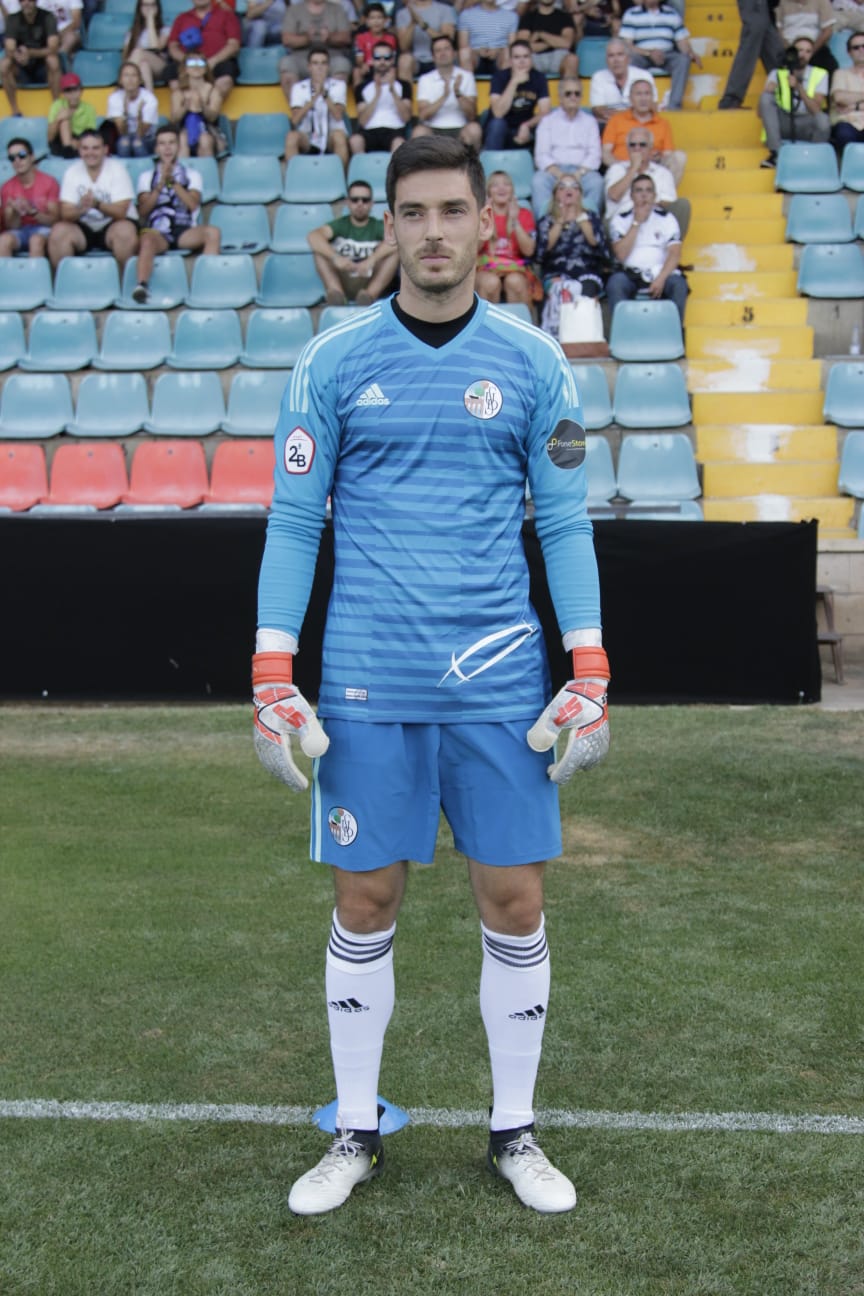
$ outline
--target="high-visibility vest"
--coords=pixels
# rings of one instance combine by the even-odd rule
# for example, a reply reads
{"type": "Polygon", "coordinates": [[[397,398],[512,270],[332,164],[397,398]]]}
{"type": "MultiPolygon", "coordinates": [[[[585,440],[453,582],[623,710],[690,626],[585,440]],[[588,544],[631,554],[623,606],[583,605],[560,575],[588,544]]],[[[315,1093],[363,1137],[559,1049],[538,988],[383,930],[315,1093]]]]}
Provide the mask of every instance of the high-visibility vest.
{"type": "MultiPolygon", "coordinates": [[[[792,113],[792,95],[789,71],[785,68],[779,68],[776,73],[777,82],[775,92],[775,98],[780,108],[788,113],[792,113]]],[[[806,92],[809,97],[813,97],[817,86],[825,75],[825,70],[818,67],[811,67],[808,73],[806,87],[806,92]]]]}

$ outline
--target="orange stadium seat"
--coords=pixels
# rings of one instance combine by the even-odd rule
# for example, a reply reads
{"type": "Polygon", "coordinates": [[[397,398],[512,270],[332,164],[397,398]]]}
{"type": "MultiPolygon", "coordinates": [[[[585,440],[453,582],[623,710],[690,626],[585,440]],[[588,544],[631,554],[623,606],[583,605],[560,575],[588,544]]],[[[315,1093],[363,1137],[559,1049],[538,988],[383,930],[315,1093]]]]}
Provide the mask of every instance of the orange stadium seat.
{"type": "Polygon", "coordinates": [[[3,444],[0,448],[0,511],[26,511],[38,502],[48,490],[46,459],[44,449],[40,444],[3,444]]]}
{"type": "Polygon", "coordinates": [[[52,460],[50,476],[50,490],[42,497],[42,503],[54,506],[69,506],[105,509],[115,507],[129,488],[124,450],[118,443],[105,441],[94,444],[77,443],[59,445],[52,460]]]}
{"type": "Polygon", "coordinates": [[[209,484],[205,452],[200,442],[191,441],[159,441],[145,442],[136,447],[131,466],[129,491],[124,494],[121,507],[172,509],[192,508],[200,504],[209,490],[209,484]]]}

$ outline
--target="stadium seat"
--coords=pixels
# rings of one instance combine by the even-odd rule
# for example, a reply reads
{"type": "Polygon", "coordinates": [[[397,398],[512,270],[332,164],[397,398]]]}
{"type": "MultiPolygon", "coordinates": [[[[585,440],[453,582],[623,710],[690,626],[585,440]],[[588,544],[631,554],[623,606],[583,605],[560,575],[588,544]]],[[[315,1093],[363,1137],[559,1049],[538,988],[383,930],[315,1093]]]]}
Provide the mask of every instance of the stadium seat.
{"type": "Polygon", "coordinates": [[[0,120],[0,155],[5,161],[8,142],[14,138],[23,138],[29,142],[35,158],[40,161],[48,155],[47,116],[7,116],[0,120]]]}
{"type": "Polygon", "coordinates": [[[853,229],[853,235],[855,239],[864,240],[864,194],[856,201],[853,229]]]}
{"type": "Polygon", "coordinates": [[[228,398],[227,413],[221,425],[221,431],[235,437],[272,437],[275,427],[283,394],[290,377],[289,370],[241,370],[233,375],[228,398]]]}
{"type": "Polygon", "coordinates": [[[703,509],[696,500],[656,501],[637,501],[632,502],[623,513],[623,517],[627,520],[688,521],[704,521],[703,509]]]}
{"type": "Polygon", "coordinates": [[[26,347],[23,324],[21,314],[15,311],[0,312],[0,370],[7,370],[16,366],[21,357],[26,353],[26,347]]]}
{"type": "Polygon", "coordinates": [[[585,79],[590,79],[594,72],[606,69],[606,46],[608,42],[606,37],[583,37],[577,44],[576,50],[579,60],[579,77],[585,79]]]}
{"type": "Polygon", "coordinates": [[[89,367],[98,350],[95,322],[90,311],[55,311],[44,309],[34,315],[30,326],[27,352],[20,360],[19,367],[25,371],[48,372],[67,372],[89,367]]]}
{"type": "Polygon", "coordinates": [[[775,189],[792,193],[824,193],[838,191],[841,186],[836,153],[832,145],[825,143],[787,143],[779,149],[775,174],[775,189]]]}
{"type": "Polygon", "coordinates": [[[199,437],[206,436],[218,430],[225,418],[225,408],[221,380],[215,371],[193,372],[171,372],[161,374],[154,384],[150,416],[143,427],[153,435],[175,437],[199,437]]]}
{"type": "Polygon", "coordinates": [[[532,324],[534,321],[529,306],[523,302],[502,302],[497,303],[498,309],[515,316],[527,323],[532,324]]]}
{"type": "Polygon", "coordinates": [[[610,354],[619,361],[665,361],[679,358],[685,353],[680,315],[674,302],[665,300],[644,300],[620,301],[614,311],[610,327],[609,344],[610,354]]]}
{"type": "Polygon", "coordinates": [[[850,33],[848,29],[834,30],[828,42],[828,48],[836,60],[838,68],[846,68],[852,65],[851,56],[846,47],[850,33]]]}
{"type": "Polygon", "coordinates": [[[332,202],[344,197],[346,193],[345,171],[339,158],[331,154],[315,155],[307,154],[293,157],[287,162],[282,197],[284,201],[301,203],[332,202]]]}
{"type": "Polygon", "coordinates": [[[797,286],[800,294],[817,298],[856,298],[864,296],[864,260],[856,243],[840,244],[808,244],[801,249],[797,286]]]}
{"type": "Polygon", "coordinates": [[[136,446],[131,463],[129,491],[124,494],[121,507],[170,510],[194,507],[202,502],[209,488],[206,458],[203,447],[197,440],[183,441],[144,442],[136,446]]]}
{"type": "Polygon", "coordinates": [[[75,159],[73,158],[62,158],[49,155],[39,161],[39,170],[50,175],[57,180],[58,184],[62,184],[62,180],[66,171],[75,159]]]}
{"type": "Polygon", "coordinates": [[[134,14],[135,6],[134,0],[103,0],[102,7],[102,12],[113,14],[126,14],[129,25],[131,27],[131,21],[134,14]]]}
{"type": "Polygon", "coordinates": [[[321,301],[325,294],[323,285],[315,267],[313,254],[287,254],[269,253],[264,261],[260,289],[254,299],[258,305],[272,307],[303,306],[310,307],[321,301]]]}
{"type": "Polygon", "coordinates": [[[309,245],[306,236],[310,230],[318,228],[334,219],[330,203],[281,203],[277,209],[272,234],[269,245],[271,251],[281,253],[309,253],[309,245]]]}
{"type": "Polygon", "coordinates": [[[142,429],[149,416],[149,406],[146,380],[140,372],[92,373],[84,375],[78,388],[74,417],[64,428],[68,435],[91,438],[106,437],[118,438],[134,435],[142,429]]]}
{"type": "Polygon", "coordinates": [[[0,447],[0,512],[13,512],[26,511],[36,504],[47,492],[48,486],[46,460],[44,448],[40,444],[13,445],[5,444],[0,447]]]}
{"type": "Polygon", "coordinates": [[[864,143],[850,143],[843,149],[840,177],[842,187],[859,193],[864,192],[864,143]]]}
{"type": "Polygon", "coordinates": [[[350,304],[344,305],[326,305],[322,307],[319,316],[316,330],[317,334],[348,319],[367,309],[367,307],[350,304]]]}
{"type": "Polygon", "coordinates": [[[219,165],[217,159],[213,157],[196,157],[189,160],[189,165],[195,170],[199,172],[202,181],[201,200],[202,204],[214,202],[218,197],[220,184],[219,165]]]}
{"type": "Polygon", "coordinates": [[[236,123],[234,139],[234,156],[252,155],[279,158],[284,156],[284,143],[286,134],[291,128],[290,118],[286,113],[276,112],[247,112],[240,115],[236,123]]]}
{"type": "Polygon", "coordinates": [[[171,332],[167,314],[163,311],[139,311],[113,311],[107,315],[103,327],[100,351],[92,363],[95,368],[112,371],[147,370],[161,366],[172,349],[171,332]]]}
{"type": "Polygon", "coordinates": [[[239,72],[237,82],[239,86],[256,85],[275,85],[279,83],[279,64],[285,53],[284,48],[280,45],[257,48],[242,47],[238,53],[239,72]]]}
{"type": "Polygon", "coordinates": [[[681,426],[691,421],[690,405],[683,371],[676,363],[634,364],[625,363],[619,366],[616,382],[613,407],[615,421],[623,427],[651,429],[681,426]]]}
{"type": "Polygon", "coordinates": [[[390,152],[373,151],[351,155],[347,177],[348,188],[353,183],[360,180],[364,180],[372,186],[373,196],[376,201],[386,201],[385,179],[391,156],[390,152]]]}
{"type": "Polygon", "coordinates": [[[830,369],[825,389],[823,415],[826,421],[843,428],[864,428],[864,361],[854,361],[835,363],[830,369]]]}
{"type": "Polygon", "coordinates": [[[122,13],[97,12],[92,14],[87,24],[84,42],[84,48],[88,50],[107,51],[121,51],[130,26],[129,15],[122,13]]]}
{"type": "Polygon", "coordinates": [[[93,510],[114,508],[129,489],[124,449],[114,441],[94,444],[61,444],[54,453],[50,470],[50,488],[40,502],[47,506],[93,510]]]}
{"type": "Polygon", "coordinates": [[[173,349],[165,361],[173,369],[193,370],[222,369],[228,368],[238,363],[243,344],[239,317],[235,310],[204,310],[186,309],[179,314],[175,325],[173,349]]]}
{"type": "Polygon", "coordinates": [[[81,49],[74,55],[74,64],[75,72],[80,78],[85,89],[112,87],[117,84],[121,58],[120,50],[103,50],[81,49]]]}
{"type": "Polygon", "coordinates": [[[248,252],[251,256],[269,248],[271,235],[269,219],[266,208],[263,204],[240,205],[236,204],[216,204],[211,210],[208,223],[221,229],[221,253],[248,252]]]}
{"type": "Polygon", "coordinates": [[[30,311],[44,305],[52,290],[52,282],[50,264],[45,257],[4,258],[3,273],[0,277],[0,311],[30,311]]]}
{"type": "Polygon", "coordinates": [[[275,462],[274,446],[272,438],[241,442],[224,441],[217,446],[212,460],[209,491],[205,495],[202,511],[213,505],[250,505],[265,509],[269,508],[272,499],[275,462]]]}
{"type": "Polygon", "coordinates": [[[589,507],[611,500],[618,493],[617,482],[610,445],[604,436],[590,435],[586,437],[586,452],[585,465],[589,507]]]}
{"type": "Polygon", "coordinates": [[[251,312],[246,325],[246,345],[240,357],[240,363],[249,368],[282,369],[287,370],[293,367],[303,347],[313,336],[312,317],[307,307],[278,309],[257,309],[251,312]]]}
{"type": "Polygon", "coordinates": [[[199,309],[238,309],[249,304],[255,297],[257,286],[255,267],[252,257],[248,253],[221,255],[201,255],[193,262],[192,277],[186,304],[199,309]]]}
{"type": "Polygon", "coordinates": [[[848,433],[844,441],[841,455],[838,487],[839,491],[859,499],[864,499],[864,432],[857,431],[848,433]]]}
{"type": "Polygon", "coordinates": [[[605,428],[612,422],[613,413],[609,387],[603,367],[596,364],[570,364],[582,405],[584,427],[589,431],[605,428]]]}
{"type": "Polygon", "coordinates": [[[51,309],[64,311],[77,310],[103,310],[113,305],[120,292],[120,285],[118,265],[113,256],[69,256],[60,261],[55,274],[53,293],[47,298],[46,305],[51,309]]]}
{"type": "Polygon", "coordinates": [[[131,296],[137,282],[137,256],[130,258],[124,270],[122,296],[115,302],[119,307],[137,312],[146,311],[169,311],[185,303],[189,290],[186,268],[182,258],[166,255],[155,257],[149,281],[149,297],[145,304],[137,304],[131,296]]]}
{"type": "MultiPolygon", "coordinates": [[[[127,157],[121,159],[132,181],[133,189],[137,195],[137,186],[139,177],[143,172],[153,170],[154,162],[152,157],[127,157]]],[[[193,160],[197,163],[198,159],[193,160]]]]}
{"type": "Polygon", "coordinates": [[[264,204],[278,200],[282,192],[283,184],[282,168],[277,157],[245,156],[233,155],[224,161],[219,201],[228,204],[264,204]]]}
{"type": "Polygon", "coordinates": [[[657,503],[673,500],[697,499],[701,492],[691,440],[685,433],[661,433],[649,435],[624,436],[621,443],[617,473],[618,494],[631,501],[641,500],[657,503]]]}
{"type": "Polygon", "coordinates": [[[843,194],[839,193],[815,194],[795,193],[789,203],[785,236],[787,241],[801,244],[816,243],[840,243],[852,241],[853,231],[848,202],[843,194]]]}
{"type": "Polygon", "coordinates": [[[25,373],[13,372],[6,378],[0,398],[0,439],[42,439],[58,435],[73,418],[72,402],[69,381],[65,374],[51,373],[25,373]]]}
{"type": "Polygon", "coordinates": [[[513,180],[515,196],[521,199],[530,197],[534,168],[533,156],[530,149],[514,148],[516,149],[503,149],[481,150],[480,159],[487,177],[492,172],[498,170],[505,171],[513,180]]]}

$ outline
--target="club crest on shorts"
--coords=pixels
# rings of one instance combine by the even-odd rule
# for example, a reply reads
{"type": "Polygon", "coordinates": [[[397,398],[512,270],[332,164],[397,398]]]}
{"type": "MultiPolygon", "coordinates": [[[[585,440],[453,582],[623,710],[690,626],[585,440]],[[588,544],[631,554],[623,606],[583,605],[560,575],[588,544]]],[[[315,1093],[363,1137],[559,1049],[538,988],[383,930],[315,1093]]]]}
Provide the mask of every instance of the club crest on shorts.
{"type": "Polygon", "coordinates": [[[284,450],[284,466],[287,473],[295,475],[302,475],[310,472],[315,452],[315,443],[311,435],[302,426],[297,426],[287,437],[284,450]]]}
{"type": "Polygon", "coordinates": [[[467,412],[478,419],[487,420],[495,417],[501,410],[503,406],[503,397],[500,389],[492,380],[482,379],[471,383],[464,393],[463,399],[467,412]]]}
{"type": "Polygon", "coordinates": [[[339,806],[330,808],[328,815],[328,827],[335,843],[341,847],[347,847],[355,840],[358,834],[358,827],[356,819],[351,812],[344,808],[339,806]]]}

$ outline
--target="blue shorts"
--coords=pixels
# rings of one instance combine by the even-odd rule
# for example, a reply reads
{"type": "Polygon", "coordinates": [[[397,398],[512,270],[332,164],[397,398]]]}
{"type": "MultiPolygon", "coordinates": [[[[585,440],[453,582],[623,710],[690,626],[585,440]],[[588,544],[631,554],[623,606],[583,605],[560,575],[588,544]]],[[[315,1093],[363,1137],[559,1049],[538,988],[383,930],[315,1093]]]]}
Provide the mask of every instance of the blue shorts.
{"type": "Polygon", "coordinates": [[[558,790],[545,774],[553,753],[534,753],[525,740],[530,721],[458,724],[370,724],[331,719],[324,723],[331,742],[327,754],[313,763],[310,858],[353,872],[371,871],[401,860],[432,863],[441,810],[452,829],[456,849],[483,864],[507,866],[539,862],[562,853],[558,790]]]}
{"type": "Polygon", "coordinates": [[[15,238],[17,242],[17,249],[19,252],[26,251],[29,247],[30,240],[33,236],[40,235],[47,238],[51,231],[51,227],[44,225],[29,225],[6,231],[15,238]]]}

